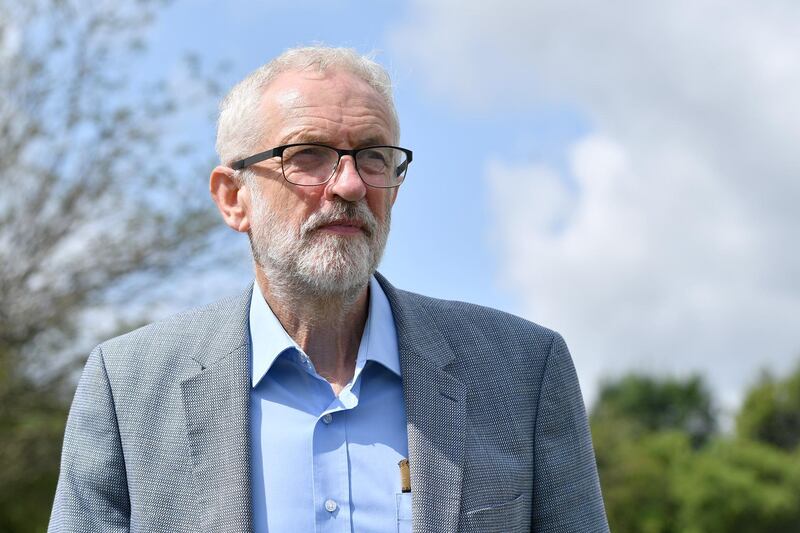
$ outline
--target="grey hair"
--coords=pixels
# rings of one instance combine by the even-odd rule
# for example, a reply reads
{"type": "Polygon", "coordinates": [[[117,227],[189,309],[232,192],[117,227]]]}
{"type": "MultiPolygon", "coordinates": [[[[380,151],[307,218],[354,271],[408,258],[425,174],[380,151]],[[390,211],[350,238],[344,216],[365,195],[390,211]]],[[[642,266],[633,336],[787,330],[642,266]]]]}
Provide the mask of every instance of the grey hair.
{"type": "Polygon", "coordinates": [[[228,165],[237,160],[251,155],[258,147],[264,135],[264,120],[257,113],[263,94],[267,87],[279,74],[290,71],[315,70],[319,72],[327,72],[333,70],[343,70],[354,74],[376,90],[385,102],[390,112],[395,143],[399,140],[399,124],[393,99],[391,79],[385,69],[370,57],[358,54],[354,49],[313,46],[288,49],[280,55],[254,71],[233,87],[221,103],[217,131],[216,148],[221,164],[228,165]]]}

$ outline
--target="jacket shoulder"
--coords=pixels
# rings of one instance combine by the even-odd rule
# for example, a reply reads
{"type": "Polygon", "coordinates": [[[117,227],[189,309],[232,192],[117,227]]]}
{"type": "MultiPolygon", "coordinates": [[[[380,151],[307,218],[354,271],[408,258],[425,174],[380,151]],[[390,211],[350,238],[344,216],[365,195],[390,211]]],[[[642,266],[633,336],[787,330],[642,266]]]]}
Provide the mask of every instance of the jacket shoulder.
{"type": "Polygon", "coordinates": [[[236,348],[248,339],[247,316],[252,286],[240,294],[222,299],[213,303],[190,309],[156,321],[101,343],[99,348],[108,367],[122,367],[147,365],[160,366],[179,356],[200,356],[211,349],[236,348]]]}
{"type": "Polygon", "coordinates": [[[404,302],[425,310],[428,317],[441,332],[462,338],[479,337],[494,344],[527,343],[550,346],[553,341],[562,337],[556,331],[510,313],[481,305],[455,300],[440,299],[397,289],[392,289],[397,292],[399,302],[404,302]]]}

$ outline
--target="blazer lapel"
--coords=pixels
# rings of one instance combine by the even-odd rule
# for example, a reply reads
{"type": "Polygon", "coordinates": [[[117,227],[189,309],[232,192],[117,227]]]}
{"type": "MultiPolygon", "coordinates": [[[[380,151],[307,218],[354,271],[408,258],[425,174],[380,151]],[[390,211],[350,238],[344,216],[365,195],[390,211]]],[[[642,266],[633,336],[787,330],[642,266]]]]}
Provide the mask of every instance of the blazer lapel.
{"type": "Polygon", "coordinates": [[[201,370],[181,383],[183,404],[185,410],[189,450],[199,506],[197,512],[202,514],[201,523],[204,531],[247,532],[252,531],[249,418],[250,367],[248,315],[252,287],[238,298],[221,303],[210,311],[198,324],[198,340],[192,357],[200,364],[201,370]]]}
{"type": "Polygon", "coordinates": [[[380,274],[376,274],[391,304],[397,330],[406,411],[412,493],[412,523],[414,532],[456,532],[458,527],[463,473],[466,414],[466,386],[447,372],[444,367],[455,357],[441,333],[433,327],[434,322],[426,310],[404,292],[396,290],[380,274]]]}

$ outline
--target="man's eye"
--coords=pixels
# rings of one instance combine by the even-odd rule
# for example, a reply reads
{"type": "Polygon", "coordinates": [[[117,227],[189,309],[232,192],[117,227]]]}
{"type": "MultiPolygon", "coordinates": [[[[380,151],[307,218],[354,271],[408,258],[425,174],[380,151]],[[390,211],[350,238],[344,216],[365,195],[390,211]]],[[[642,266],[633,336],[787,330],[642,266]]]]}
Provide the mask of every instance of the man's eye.
{"type": "Polygon", "coordinates": [[[318,146],[300,146],[284,153],[284,163],[305,168],[328,164],[337,158],[337,154],[332,150],[318,146]]]}
{"type": "Polygon", "coordinates": [[[381,151],[377,150],[369,150],[362,152],[362,158],[367,161],[371,161],[375,162],[386,163],[386,156],[381,151]]]}
{"type": "Polygon", "coordinates": [[[308,147],[304,147],[299,149],[298,151],[294,153],[295,156],[310,157],[319,157],[323,156],[325,152],[324,148],[313,146],[308,147]]]}
{"type": "Polygon", "coordinates": [[[380,150],[366,150],[358,153],[358,158],[359,168],[363,171],[372,174],[377,174],[384,173],[388,167],[388,159],[387,154],[380,150]]]}

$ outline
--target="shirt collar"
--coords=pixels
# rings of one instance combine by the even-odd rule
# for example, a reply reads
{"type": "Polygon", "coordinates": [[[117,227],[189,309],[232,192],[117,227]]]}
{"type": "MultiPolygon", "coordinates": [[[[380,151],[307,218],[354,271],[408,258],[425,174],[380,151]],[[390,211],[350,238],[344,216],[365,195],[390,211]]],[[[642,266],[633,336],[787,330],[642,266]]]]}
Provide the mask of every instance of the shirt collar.
{"type": "Polygon", "coordinates": [[[365,332],[362,336],[359,355],[363,348],[366,353],[366,360],[371,360],[381,364],[399,377],[401,376],[401,371],[396,328],[390,304],[388,299],[376,278],[371,275],[370,282],[370,296],[369,309],[365,332]]]}
{"type": "MultiPolygon", "coordinates": [[[[397,342],[397,335],[392,312],[388,299],[376,278],[371,276],[369,284],[369,296],[368,315],[357,356],[357,367],[363,361],[373,361],[381,364],[399,377],[401,372],[397,342]]],[[[288,349],[295,349],[302,354],[301,349],[285,330],[266,302],[256,282],[252,293],[249,316],[249,325],[252,355],[251,366],[252,386],[256,387],[278,357],[288,349]]]]}
{"type": "Polygon", "coordinates": [[[252,384],[254,388],[267,372],[280,354],[289,349],[294,348],[300,351],[299,345],[290,337],[266,302],[256,282],[253,288],[249,316],[249,325],[251,345],[251,374],[252,384]]]}

